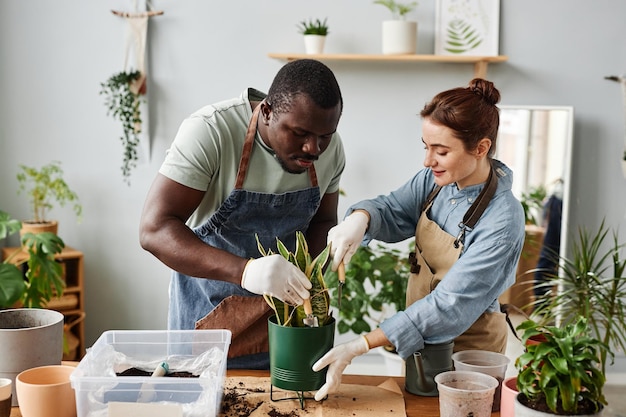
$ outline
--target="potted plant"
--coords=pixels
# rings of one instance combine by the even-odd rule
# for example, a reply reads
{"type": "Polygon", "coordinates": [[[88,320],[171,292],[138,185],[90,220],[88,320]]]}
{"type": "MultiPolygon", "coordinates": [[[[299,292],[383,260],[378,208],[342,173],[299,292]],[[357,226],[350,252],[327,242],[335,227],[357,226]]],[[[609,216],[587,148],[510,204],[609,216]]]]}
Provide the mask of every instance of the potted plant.
{"type": "MultiPolygon", "coordinates": [[[[46,303],[56,296],[61,297],[66,283],[62,279],[63,273],[61,264],[55,261],[55,255],[61,253],[64,247],[64,241],[51,231],[42,233],[25,233],[21,238],[22,250],[28,252],[28,257],[18,263],[13,262],[14,257],[21,251],[15,251],[0,263],[0,308],[9,308],[18,303],[28,308],[38,308],[45,307],[46,303]],[[25,274],[22,269],[24,263],[27,267],[25,274]]],[[[4,239],[21,229],[21,223],[17,220],[11,218],[8,213],[0,210],[0,239],[4,239]]]]}
{"type": "MultiPolygon", "coordinates": [[[[326,369],[315,373],[311,368],[313,364],[332,348],[334,341],[335,321],[329,313],[330,307],[328,290],[323,275],[323,270],[329,258],[330,246],[326,247],[316,258],[312,259],[303,233],[298,231],[296,235],[295,253],[290,252],[282,241],[277,239],[278,253],[300,269],[311,280],[310,299],[312,313],[316,320],[318,327],[309,327],[305,322],[307,316],[303,306],[294,307],[268,295],[263,296],[275,314],[269,318],[268,326],[271,382],[272,386],[297,392],[303,407],[304,391],[313,391],[318,389],[325,383],[326,369]]],[[[257,242],[260,253],[264,256],[275,254],[270,250],[264,250],[257,237],[257,242]]]]}
{"type": "Polygon", "coordinates": [[[45,165],[38,169],[34,167],[24,165],[20,165],[20,170],[17,175],[17,179],[19,184],[18,194],[24,192],[29,196],[32,218],[22,222],[22,234],[29,232],[37,233],[43,231],[57,232],[58,222],[48,219],[47,215],[48,211],[54,207],[53,202],[55,201],[62,207],[71,202],[73,210],[80,222],[82,214],[82,206],[76,193],[70,189],[63,177],[63,172],[60,161],[54,161],[45,165]]]}
{"type": "Polygon", "coordinates": [[[312,19],[301,21],[298,26],[299,32],[304,36],[305,52],[308,54],[319,54],[323,53],[324,46],[326,37],[329,32],[327,22],[327,17],[323,21],[319,19],[312,19]]]}
{"type": "Polygon", "coordinates": [[[395,0],[374,0],[374,4],[382,5],[388,9],[392,14],[392,20],[383,21],[382,28],[382,54],[415,54],[417,46],[417,21],[410,21],[406,19],[407,14],[412,11],[417,7],[418,3],[414,2],[402,3],[395,0]]]}
{"type": "Polygon", "coordinates": [[[563,415],[599,415],[606,404],[603,392],[605,376],[600,367],[599,359],[602,352],[608,350],[607,346],[599,340],[589,335],[587,318],[579,317],[563,327],[541,325],[532,320],[525,321],[516,328],[522,332],[522,343],[534,336],[541,335],[546,339],[543,343],[526,345],[526,351],[516,359],[515,366],[518,371],[517,386],[519,393],[516,398],[515,413],[516,417],[541,416],[554,414],[563,415]]]}
{"type": "Polygon", "coordinates": [[[123,134],[120,138],[123,146],[123,162],[121,168],[124,181],[128,183],[131,171],[136,165],[138,158],[138,153],[137,148],[140,142],[139,134],[141,133],[142,125],[142,118],[140,108],[141,101],[140,96],[145,93],[145,76],[138,70],[132,71],[123,71],[114,74],[101,84],[101,89],[100,94],[105,96],[105,104],[107,108],[107,115],[111,115],[122,123],[123,134]]]}
{"type": "MultiPolygon", "coordinates": [[[[566,324],[581,316],[586,319],[589,334],[602,342],[606,348],[599,349],[601,370],[604,374],[612,356],[612,349],[626,350],[626,258],[621,256],[626,244],[620,243],[617,232],[612,233],[612,242],[606,242],[610,230],[603,220],[597,231],[591,232],[584,228],[579,228],[578,235],[572,244],[571,256],[561,256],[554,254],[557,271],[543,271],[545,282],[539,285],[542,295],[537,297],[533,317],[542,324],[551,323],[566,324]]],[[[537,269],[528,272],[533,273],[541,270],[537,269]]]]}

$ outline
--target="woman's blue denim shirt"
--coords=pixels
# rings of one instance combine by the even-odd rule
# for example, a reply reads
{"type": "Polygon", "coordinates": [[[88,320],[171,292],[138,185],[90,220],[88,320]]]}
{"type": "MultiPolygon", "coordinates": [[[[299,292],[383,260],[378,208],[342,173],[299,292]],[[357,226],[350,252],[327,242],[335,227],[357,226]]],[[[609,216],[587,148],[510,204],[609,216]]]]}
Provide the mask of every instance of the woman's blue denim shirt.
{"type": "MultiPolygon", "coordinates": [[[[498,297],[515,282],[516,270],[525,236],[523,207],[511,192],[513,177],[511,170],[500,161],[492,160],[499,180],[496,193],[474,228],[466,232],[463,250],[459,258],[432,293],[381,323],[380,327],[404,360],[417,350],[423,349],[424,343],[435,344],[453,340],[467,330],[483,312],[500,312],[498,297]]],[[[365,209],[370,215],[370,224],[364,239],[364,245],[374,239],[389,243],[402,241],[414,235],[424,201],[436,185],[431,169],[423,169],[401,187],[387,195],[359,202],[349,207],[347,215],[357,209],[365,209]]],[[[484,183],[459,190],[454,183],[441,188],[428,214],[442,229],[454,237],[458,235],[463,217],[482,189],[484,183]]]]}

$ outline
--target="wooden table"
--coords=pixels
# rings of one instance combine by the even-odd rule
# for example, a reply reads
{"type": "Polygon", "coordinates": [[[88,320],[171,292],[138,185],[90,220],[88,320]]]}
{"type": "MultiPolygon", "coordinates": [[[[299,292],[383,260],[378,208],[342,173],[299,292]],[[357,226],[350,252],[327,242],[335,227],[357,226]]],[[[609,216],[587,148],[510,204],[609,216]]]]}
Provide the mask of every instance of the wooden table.
{"type": "MultiPolygon", "coordinates": [[[[406,413],[407,417],[439,417],[439,406],[437,397],[424,397],[411,394],[404,389],[404,377],[391,377],[396,381],[398,385],[402,390],[405,402],[406,413]]],[[[352,384],[369,385],[376,386],[390,378],[386,376],[348,375],[344,375],[342,379],[342,383],[352,384]]],[[[227,376],[240,376],[269,377],[269,371],[247,370],[227,370],[227,376]]],[[[11,412],[10,417],[22,417],[18,407],[13,407],[11,412]]],[[[500,412],[494,412],[490,417],[500,417],[500,412]]]]}
{"type": "MultiPolygon", "coordinates": [[[[405,377],[372,376],[366,375],[344,375],[342,378],[342,383],[351,384],[367,385],[376,386],[390,378],[394,379],[402,390],[405,401],[406,417],[440,417],[439,408],[438,397],[428,397],[418,396],[410,393],[405,390],[405,377]]],[[[227,376],[244,376],[269,377],[269,371],[245,370],[227,370],[227,376]]],[[[500,417],[500,412],[493,412],[490,417],[500,417]]]]}

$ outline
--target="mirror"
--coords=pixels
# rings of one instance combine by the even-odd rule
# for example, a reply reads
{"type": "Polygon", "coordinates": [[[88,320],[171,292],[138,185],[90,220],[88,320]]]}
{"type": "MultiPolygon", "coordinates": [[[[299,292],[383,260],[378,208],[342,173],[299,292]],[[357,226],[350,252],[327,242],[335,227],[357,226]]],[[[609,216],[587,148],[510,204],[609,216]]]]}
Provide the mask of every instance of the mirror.
{"type": "Polygon", "coordinates": [[[545,239],[546,245],[558,245],[552,249],[558,251],[564,257],[567,252],[566,243],[569,206],[569,198],[573,129],[573,106],[529,106],[501,105],[499,130],[495,157],[510,167],[514,173],[513,194],[528,207],[526,233],[527,237],[519,267],[516,285],[501,297],[501,303],[509,303],[521,308],[532,301],[532,290],[527,287],[532,285],[533,275],[519,276],[524,272],[537,267],[540,251],[545,239]],[[542,197],[540,203],[533,206],[532,197],[542,197]]]}

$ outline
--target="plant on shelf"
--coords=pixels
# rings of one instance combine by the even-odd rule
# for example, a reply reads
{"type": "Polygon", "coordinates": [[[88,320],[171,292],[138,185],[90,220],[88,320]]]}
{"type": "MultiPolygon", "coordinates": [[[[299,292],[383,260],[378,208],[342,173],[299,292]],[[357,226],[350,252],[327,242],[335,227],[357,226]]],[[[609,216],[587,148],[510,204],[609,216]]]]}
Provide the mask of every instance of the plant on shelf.
{"type": "Polygon", "coordinates": [[[144,79],[140,71],[137,70],[133,71],[124,71],[114,74],[105,82],[101,83],[101,89],[100,94],[105,96],[105,104],[107,108],[107,115],[111,115],[121,122],[123,130],[123,136],[120,137],[123,147],[123,162],[121,167],[123,179],[128,183],[131,171],[136,165],[138,158],[138,154],[137,147],[139,146],[142,121],[140,106],[141,102],[140,97],[143,93],[144,79]]]}
{"type": "Polygon", "coordinates": [[[571,256],[561,256],[553,254],[558,269],[554,271],[536,269],[531,272],[541,271],[546,282],[538,285],[542,294],[535,301],[535,311],[532,318],[542,323],[557,323],[561,325],[571,323],[575,318],[583,316],[586,320],[589,334],[604,343],[599,351],[601,368],[603,375],[614,354],[612,349],[626,351],[626,259],[622,254],[626,244],[620,243],[617,232],[612,232],[612,243],[606,242],[610,230],[603,220],[596,232],[591,232],[584,228],[579,228],[578,235],[572,244],[571,256]]]}
{"type": "MultiPolygon", "coordinates": [[[[361,334],[370,331],[387,317],[388,313],[405,310],[406,298],[406,289],[410,273],[408,254],[398,249],[378,243],[374,247],[366,246],[360,246],[346,266],[346,281],[342,290],[342,297],[337,326],[337,330],[341,334],[351,331],[356,334],[361,334]]],[[[338,278],[337,273],[329,269],[326,273],[326,280],[328,284],[332,306],[337,307],[337,294],[338,278]]],[[[411,239],[411,248],[414,243],[411,239]]]]}
{"type": "Polygon", "coordinates": [[[518,401],[524,406],[544,413],[564,415],[593,415],[599,413],[607,403],[603,394],[605,376],[599,366],[599,354],[607,348],[602,342],[588,334],[587,321],[584,317],[580,317],[563,327],[542,325],[530,320],[525,321],[516,328],[522,332],[522,344],[532,337],[542,336],[546,339],[538,344],[526,345],[526,351],[516,359],[515,366],[518,371],[517,386],[519,392],[518,401]]]}
{"type": "Polygon", "coordinates": [[[304,35],[314,35],[325,36],[329,33],[328,28],[327,21],[327,17],[323,21],[319,19],[312,19],[301,21],[298,26],[299,32],[304,35]]]}
{"type": "Polygon", "coordinates": [[[71,202],[73,210],[77,217],[78,222],[82,217],[82,206],[76,193],[72,191],[63,177],[64,174],[59,161],[54,161],[39,168],[22,165],[19,166],[20,170],[17,175],[17,179],[19,184],[18,194],[24,192],[29,196],[32,219],[23,222],[30,224],[36,224],[49,223],[50,221],[47,216],[48,210],[54,208],[53,202],[58,203],[62,207],[71,202]]]}
{"type": "Polygon", "coordinates": [[[404,20],[409,12],[413,11],[417,6],[418,2],[401,3],[394,0],[374,0],[374,4],[382,5],[387,8],[392,14],[393,20],[404,20]]]}
{"type": "MultiPolygon", "coordinates": [[[[61,253],[64,247],[64,242],[56,234],[49,232],[35,234],[31,233],[24,234],[21,239],[22,251],[17,250],[10,254],[0,265],[0,308],[9,308],[19,301],[24,307],[33,308],[42,308],[54,297],[62,295],[65,285],[62,276],[62,265],[55,260],[55,255],[61,253]],[[29,255],[19,262],[14,262],[15,257],[24,251],[29,255]],[[26,274],[21,270],[24,263],[27,267],[26,274]]],[[[11,218],[9,214],[0,210],[0,239],[3,239],[17,232],[21,227],[21,222],[11,218]]]]}
{"type": "MultiPolygon", "coordinates": [[[[277,248],[279,254],[301,270],[311,282],[310,297],[313,314],[317,319],[320,327],[328,324],[332,318],[329,313],[330,308],[328,291],[323,274],[323,269],[329,258],[330,249],[329,245],[313,260],[310,254],[307,243],[303,233],[299,231],[296,234],[296,245],[295,254],[289,251],[282,241],[277,238],[277,248]]],[[[264,295],[265,300],[275,313],[277,323],[282,326],[301,327],[306,327],[303,321],[306,317],[303,306],[294,307],[268,295],[264,295]]],[[[265,250],[259,241],[257,235],[257,246],[262,256],[267,256],[275,254],[272,250],[265,250]]]]}

